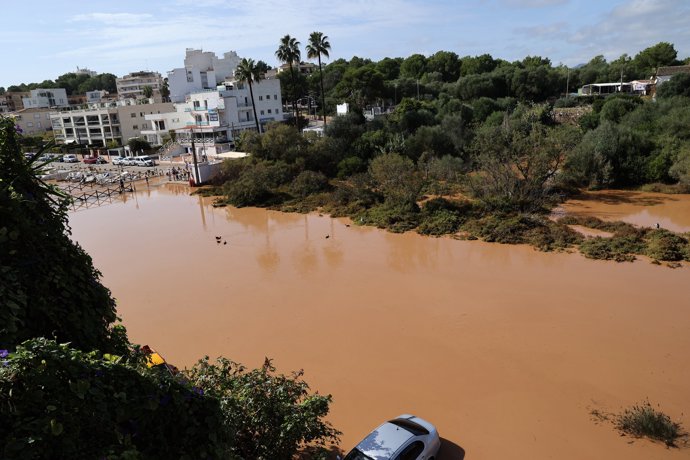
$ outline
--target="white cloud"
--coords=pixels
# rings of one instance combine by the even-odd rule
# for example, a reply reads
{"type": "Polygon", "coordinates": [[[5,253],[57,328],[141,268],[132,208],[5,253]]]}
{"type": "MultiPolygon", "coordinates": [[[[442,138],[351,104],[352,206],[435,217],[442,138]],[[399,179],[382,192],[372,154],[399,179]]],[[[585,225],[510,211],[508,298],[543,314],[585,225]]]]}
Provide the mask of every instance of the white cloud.
{"type": "Polygon", "coordinates": [[[105,24],[119,24],[123,25],[136,24],[140,24],[150,20],[154,17],[150,14],[130,13],[90,13],[86,14],[79,14],[72,17],[71,22],[97,22],[105,24]]]}

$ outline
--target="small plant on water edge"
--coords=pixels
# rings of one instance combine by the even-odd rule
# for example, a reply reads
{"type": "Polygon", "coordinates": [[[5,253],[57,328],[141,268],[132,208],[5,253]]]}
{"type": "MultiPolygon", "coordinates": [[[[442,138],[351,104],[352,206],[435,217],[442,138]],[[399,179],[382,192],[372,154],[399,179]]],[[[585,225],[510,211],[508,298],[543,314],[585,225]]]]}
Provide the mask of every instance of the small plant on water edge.
{"type": "Polygon", "coordinates": [[[651,439],[662,441],[668,446],[675,446],[678,439],[688,435],[683,432],[680,424],[671,420],[669,416],[657,410],[647,400],[645,402],[627,409],[622,413],[617,415],[614,424],[617,429],[626,434],[637,437],[647,437],[651,439]]]}

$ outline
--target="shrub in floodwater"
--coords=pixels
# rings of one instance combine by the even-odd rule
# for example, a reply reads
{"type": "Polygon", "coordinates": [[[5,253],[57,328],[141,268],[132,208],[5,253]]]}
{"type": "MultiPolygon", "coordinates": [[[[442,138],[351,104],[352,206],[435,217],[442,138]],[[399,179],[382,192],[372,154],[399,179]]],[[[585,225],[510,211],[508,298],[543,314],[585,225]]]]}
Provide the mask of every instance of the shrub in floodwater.
{"type": "Polygon", "coordinates": [[[615,426],[621,431],[627,434],[638,437],[647,437],[656,440],[662,441],[671,446],[675,445],[676,439],[683,435],[680,424],[672,421],[669,416],[653,408],[649,401],[645,401],[643,404],[633,406],[617,416],[615,422],[615,426]]]}
{"type": "Polygon", "coordinates": [[[380,228],[384,228],[396,233],[401,233],[416,228],[420,220],[420,214],[418,206],[415,204],[414,206],[406,204],[394,205],[385,203],[370,208],[355,217],[355,222],[362,225],[372,225],[380,228]]]}
{"type": "Polygon", "coordinates": [[[472,212],[472,203],[465,201],[452,201],[441,198],[436,198],[425,202],[422,209],[421,220],[417,232],[421,234],[437,236],[455,233],[468,214],[472,212]]]}
{"type": "Polygon", "coordinates": [[[647,241],[645,255],[657,260],[670,261],[690,260],[690,248],[688,240],[679,235],[673,233],[663,229],[649,231],[647,241]]]}
{"type": "Polygon", "coordinates": [[[639,254],[644,247],[627,238],[615,236],[611,238],[604,238],[598,237],[586,239],[580,245],[580,251],[585,257],[593,259],[614,260],[618,262],[631,262],[635,260],[635,254],[639,254]]]}

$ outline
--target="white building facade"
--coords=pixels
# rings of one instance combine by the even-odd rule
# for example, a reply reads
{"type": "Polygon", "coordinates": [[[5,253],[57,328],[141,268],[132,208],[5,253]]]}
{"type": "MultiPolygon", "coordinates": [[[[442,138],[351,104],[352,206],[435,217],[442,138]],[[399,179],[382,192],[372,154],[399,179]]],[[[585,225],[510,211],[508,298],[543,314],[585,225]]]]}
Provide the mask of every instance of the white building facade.
{"type": "MultiPolygon", "coordinates": [[[[149,142],[156,145],[161,144],[165,135],[174,130],[176,142],[188,152],[192,150],[192,138],[199,158],[221,154],[234,150],[234,140],[243,130],[256,130],[256,123],[249,88],[246,83],[230,80],[214,89],[198,91],[188,95],[183,103],[175,103],[175,112],[146,116],[146,120],[151,121],[152,130],[142,132],[149,142]]],[[[261,81],[252,85],[256,112],[262,131],[267,123],[283,121],[284,117],[282,106],[280,79],[274,78],[261,81]]]]}
{"type": "Polygon", "coordinates": [[[160,90],[163,85],[163,80],[159,72],[139,71],[141,72],[134,72],[116,79],[116,85],[119,99],[139,99],[144,98],[144,89],[147,85],[153,89],[154,97],[160,98],[160,90]]]}
{"type": "Polygon", "coordinates": [[[113,142],[119,145],[124,145],[132,138],[143,137],[142,131],[151,129],[150,122],[146,121],[145,116],[165,112],[170,112],[174,109],[172,103],[153,103],[153,99],[145,100],[147,102],[130,100],[113,103],[90,104],[88,109],[78,108],[68,108],[58,112],[52,112],[50,116],[56,142],[63,144],[75,144],[106,147],[109,142],[113,142]]]}
{"type": "Polygon", "coordinates": [[[186,51],[183,68],[177,68],[168,72],[168,84],[170,92],[170,101],[175,102],[184,102],[187,95],[197,91],[208,89],[214,89],[220,84],[227,80],[232,79],[240,59],[235,51],[226,52],[221,59],[212,52],[188,48],[186,51]]]}
{"type": "Polygon", "coordinates": [[[29,97],[23,97],[22,100],[23,105],[25,109],[38,108],[67,107],[69,104],[65,88],[51,88],[49,89],[37,89],[31,90],[29,97]]]}

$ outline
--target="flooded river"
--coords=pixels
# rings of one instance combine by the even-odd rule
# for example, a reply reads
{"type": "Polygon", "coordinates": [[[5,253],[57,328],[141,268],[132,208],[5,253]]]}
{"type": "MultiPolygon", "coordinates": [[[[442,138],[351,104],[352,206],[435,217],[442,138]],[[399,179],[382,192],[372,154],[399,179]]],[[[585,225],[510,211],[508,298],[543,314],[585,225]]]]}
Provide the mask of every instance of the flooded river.
{"type": "MultiPolygon", "coordinates": [[[[435,423],[446,442],[440,459],[612,459],[689,458],[690,449],[667,449],[661,445],[619,436],[610,425],[594,423],[591,410],[615,412],[647,398],[690,429],[690,382],[690,268],[671,269],[641,261],[625,264],[588,260],[578,254],[541,253],[530,248],[386,232],[319,215],[286,214],[257,209],[211,208],[209,200],[188,196],[186,187],[162,186],[123,202],[70,214],[73,236],[92,256],[118,303],[118,309],[133,341],[151,345],[179,367],[190,366],[203,355],[222,355],[256,368],[269,356],[282,372],[303,368],[313,389],[334,395],[331,420],[343,433],[341,447],[348,449],[381,421],[403,413],[414,413],[435,423]]],[[[681,220],[654,213],[657,206],[646,206],[654,221],[690,226],[687,211],[681,220]]]]}

